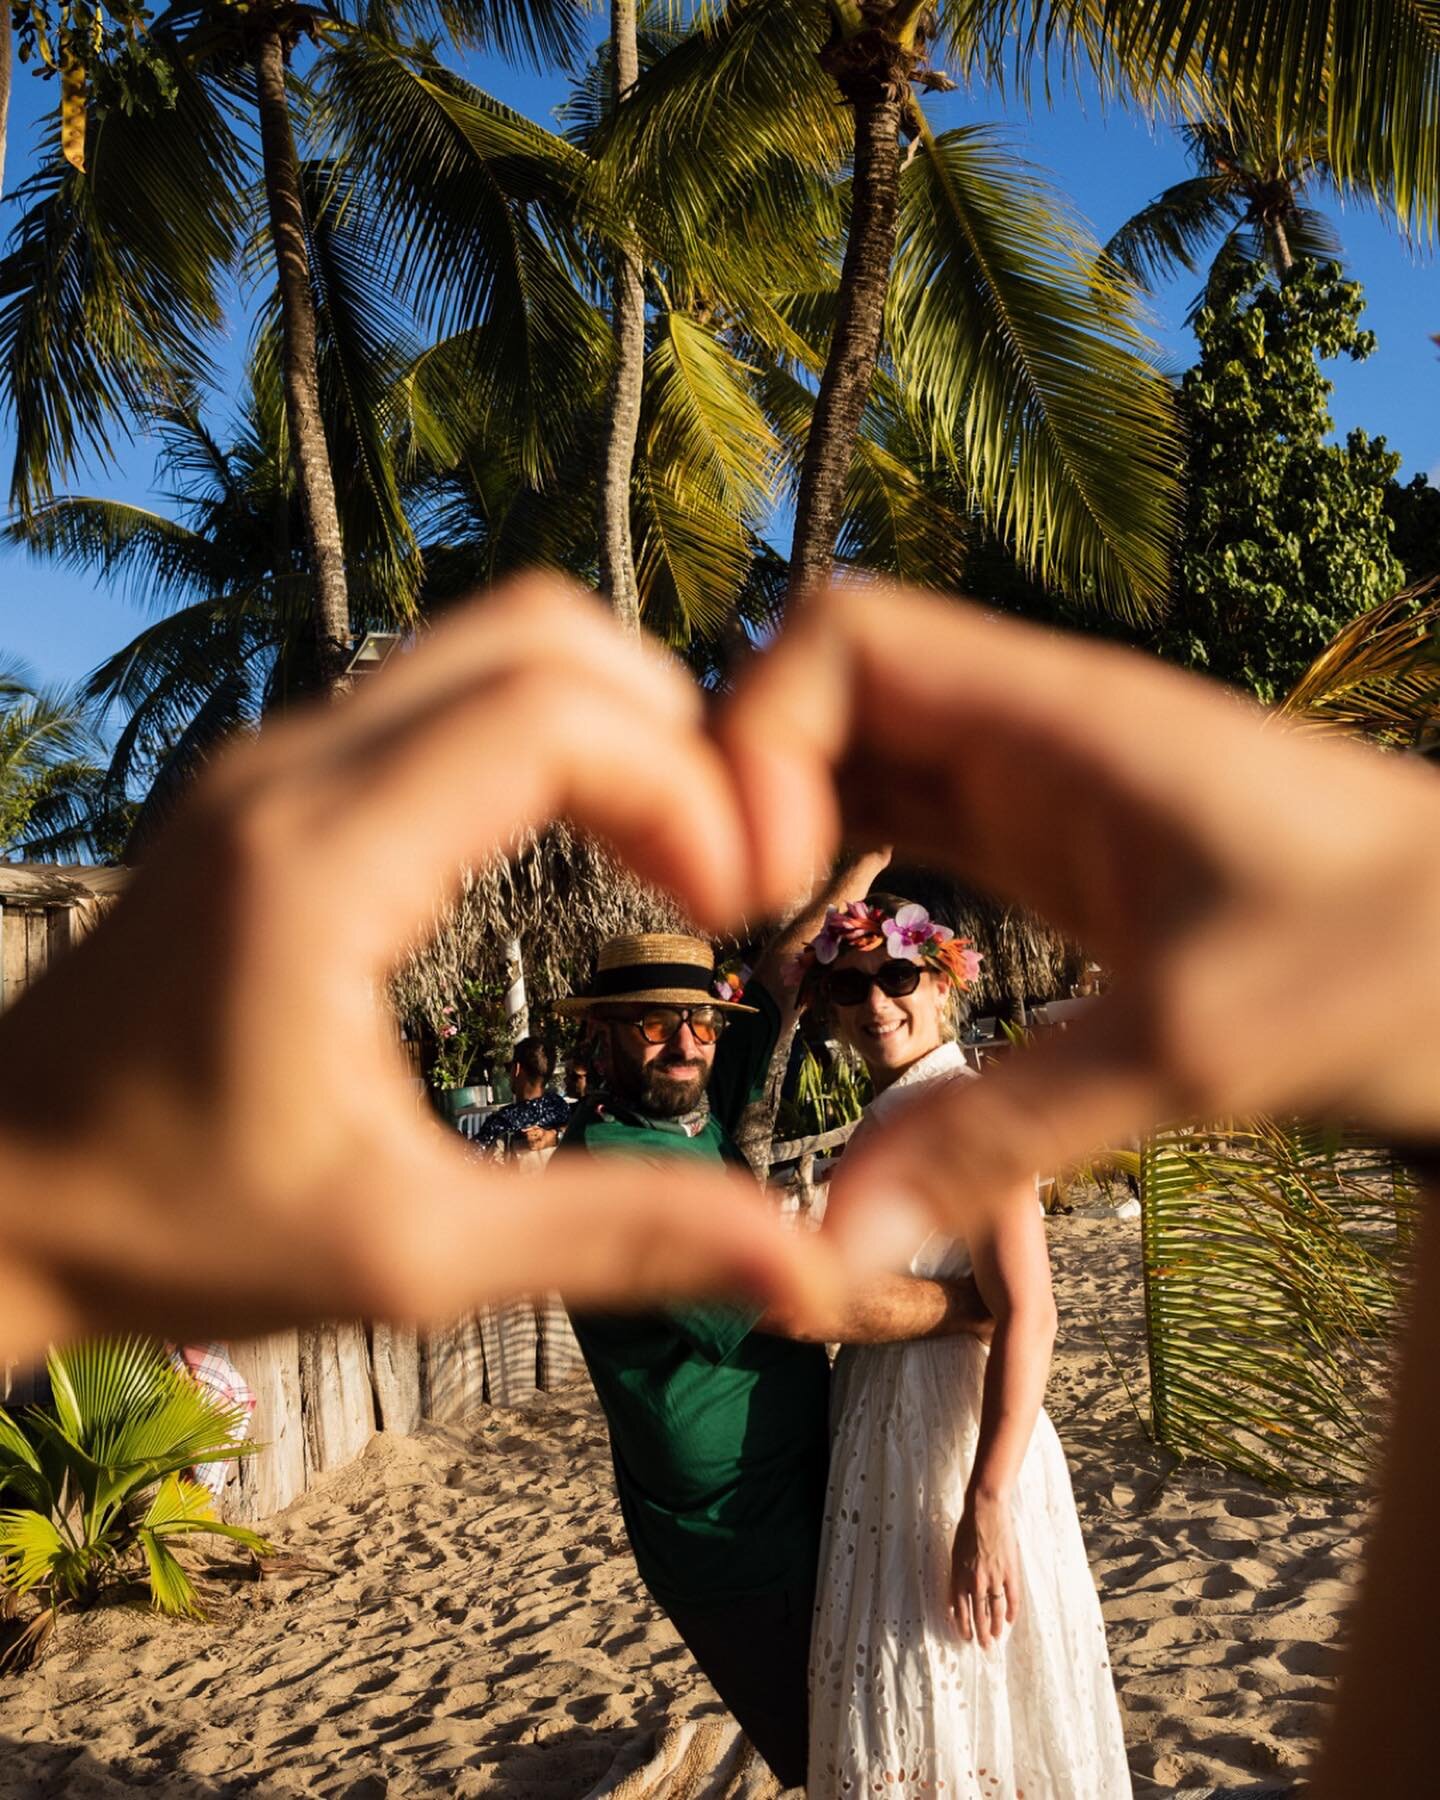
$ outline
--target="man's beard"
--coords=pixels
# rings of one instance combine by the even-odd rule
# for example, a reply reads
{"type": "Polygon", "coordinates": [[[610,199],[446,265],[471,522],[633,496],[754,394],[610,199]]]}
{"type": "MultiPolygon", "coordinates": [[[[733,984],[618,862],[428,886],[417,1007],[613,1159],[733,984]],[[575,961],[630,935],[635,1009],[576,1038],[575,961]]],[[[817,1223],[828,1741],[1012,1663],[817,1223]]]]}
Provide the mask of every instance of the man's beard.
{"type": "Polygon", "coordinates": [[[704,1099],[710,1071],[704,1066],[660,1058],[645,1065],[633,1060],[617,1047],[612,1052],[611,1082],[621,1097],[652,1117],[664,1119],[678,1118],[696,1110],[704,1099]],[[690,1070],[687,1079],[663,1071],[690,1070]]]}

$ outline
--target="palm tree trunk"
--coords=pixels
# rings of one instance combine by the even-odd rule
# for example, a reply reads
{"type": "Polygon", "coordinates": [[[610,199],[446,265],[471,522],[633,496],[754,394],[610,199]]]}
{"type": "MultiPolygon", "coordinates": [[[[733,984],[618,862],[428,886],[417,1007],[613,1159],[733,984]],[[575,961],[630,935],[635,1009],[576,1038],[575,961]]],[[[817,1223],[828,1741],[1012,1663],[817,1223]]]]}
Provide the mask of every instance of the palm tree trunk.
{"type": "Polygon", "coordinates": [[[271,28],[261,37],[256,59],[257,85],[264,181],[280,294],[283,383],[291,446],[315,585],[315,633],[318,682],[323,690],[333,694],[348,685],[345,673],[350,653],[350,623],[343,546],[319,394],[317,328],[299,165],[286,96],[284,40],[280,29],[271,28]]]}
{"type": "Polygon", "coordinates": [[[12,44],[13,28],[7,7],[5,16],[0,19],[0,198],[4,193],[4,178],[8,129],[8,116],[11,92],[13,59],[12,44]]]}
{"type": "MultiPolygon", "coordinates": [[[[599,571],[601,587],[610,595],[614,611],[624,630],[637,637],[640,632],[640,605],[631,529],[631,491],[634,460],[640,425],[645,355],[645,296],[643,272],[638,258],[622,246],[617,252],[614,268],[612,326],[615,343],[615,367],[608,398],[606,439],[599,502],[599,571]]],[[[636,0],[611,0],[611,30],[615,75],[614,104],[618,107],[640,78],[636,0]]]]}
{"type": "Polygon", "coordinates": [[[1283,220],[1275,219],[1268,227],[1273,263],[1282,278],[1289,275],[1295,267],[1295,258],[1290,244],[1288,231],[1283,220]]]}
{"type": "Polygon", "coordinates": [[[854,40],[846,45],[846,66],[835,73],[855,112],[856,137],[851,220],[840,285],[836,324],[818,394],[801,471],[791,555],[791,588],[794,593],[830,578],[847,482],[879,354],[896,236],[901,171],[900,126],[908,83],[903,68],[907,53],[875,32],[860,40],[873,52],[870,67],[856,66],[854,40]]]}
{"type": "MultiPolygon", "coordinates": [[[[876,29],[835,43],[821,55],[855,111],[856,133],[851,220],[841,279],[836,323],[810,429],[800,479],[790,565],[791,596],[830,579],[847,483],[881,345],[885,307],[896,240],[901,166],[899,136],[914,55],[876,29]]],[[[796,1029],[793,1022],[777,1041],[762,1095],[747,1105],[737,1132],[737,1144],[762,1182],[768,1176],[771,1141],[796,1029]]]]}

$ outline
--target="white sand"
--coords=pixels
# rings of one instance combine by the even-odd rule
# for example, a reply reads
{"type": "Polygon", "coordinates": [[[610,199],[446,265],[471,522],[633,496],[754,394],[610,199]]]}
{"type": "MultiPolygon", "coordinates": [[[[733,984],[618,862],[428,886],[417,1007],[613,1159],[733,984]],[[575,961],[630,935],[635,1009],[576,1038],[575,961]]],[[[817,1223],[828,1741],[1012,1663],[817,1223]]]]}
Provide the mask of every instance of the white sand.
{"type": "MultiPolygon", "coordinates": [[[[178,1800],[320,1796],[342,1800],[485,1794],[519,1800],[578,1800],[644,1732],[719,1707],[670,1628],[648,1604],[630,1562],[611,1489],[605,1433],[586,1388],[406,1440],[377,1438],[363,1460],[287,1511],[270,1529],[286,1550],[326,1563],[335,1575],[253,1584],[222,1575],[213,1619],[202,1625],[156,1620],[143,1610],[118,1606],[66,1622],[58,1647],[36,1671],[0,1682],[0,1795],[5,1800],[116,1800],[137,1790],[178,1800]]],[[[1069,1453],[1094,1570],[1104,1603],[1139,1799],[1172,1788],[1260,1778],[1302,1768],[1332,1686],[1337,1628],[1360,1546],[1362,1503],[1278,1498],[1241,1479],[1198,1470],[1175,1471],[1144,1437],[1101,1341],[1098,1320],[1143,1405],[1137,1227],[1075,1218],[1051,1229],[1062,1323],[1049,1406],[1069,1453]]]]}

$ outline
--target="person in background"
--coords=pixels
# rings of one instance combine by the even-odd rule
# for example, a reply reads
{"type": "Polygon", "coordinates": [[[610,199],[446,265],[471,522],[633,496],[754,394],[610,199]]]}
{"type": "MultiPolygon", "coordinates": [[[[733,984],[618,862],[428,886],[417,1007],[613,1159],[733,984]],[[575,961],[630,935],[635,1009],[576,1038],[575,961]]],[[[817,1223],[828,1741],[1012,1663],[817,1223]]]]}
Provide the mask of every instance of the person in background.
{"type": "Polygon", "coordinates": [[[588,1055],[578,1053],[569,1060],[566,1079],[566,1096],[571,1102],[579,1103],[587,1097],[591,1086],[592,1064],[588,1055]]]}
{"type": "Polygon", "coordinates": [[[566,1098],[546,1088],[552,1067],[550,1051],[541,1039],[532,1036],[520,1040],[515,1046],[511,1067],[512,1101],[490,1116],[471,1140],[477,1150],[511,1149],[535,1152],[553,1150],[570,1117],[566,1098]]]}

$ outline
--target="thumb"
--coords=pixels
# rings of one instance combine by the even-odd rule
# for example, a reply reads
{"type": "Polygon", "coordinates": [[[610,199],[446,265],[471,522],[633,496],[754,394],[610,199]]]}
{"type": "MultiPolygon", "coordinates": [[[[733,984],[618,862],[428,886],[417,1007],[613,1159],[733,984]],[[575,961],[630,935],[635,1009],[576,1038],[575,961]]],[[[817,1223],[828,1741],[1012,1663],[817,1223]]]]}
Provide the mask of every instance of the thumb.
{"type": "Polygon", "coordinates": [[[824,1232],[847,1264],[858,1271],[905,1265],[924,1236],[938,1227],[958,1236],[988,1210],[1007,1203],[1038,1173],[1051,1173],[1108,1144],[1125,1141],[1153,1125],[1163,1108],[1166,1092],[1150,1057],[1141,1053],[1145,1038],[1125,1001],[1106,997],[1091,1018],[1011,1056],[978,1081],[948,1081],[848,1152],[832,1180],[824,1232]]]}

